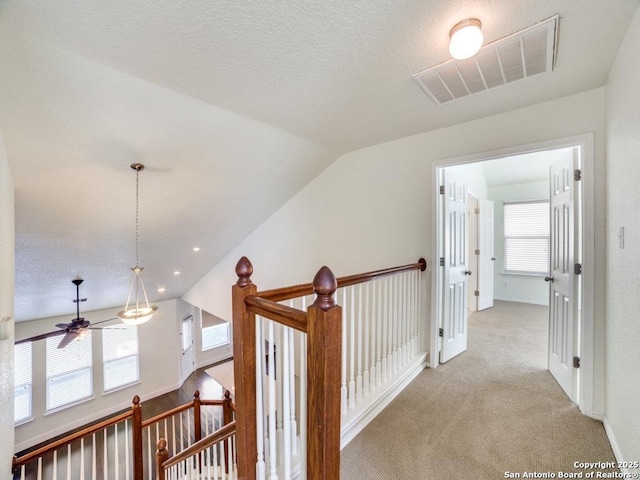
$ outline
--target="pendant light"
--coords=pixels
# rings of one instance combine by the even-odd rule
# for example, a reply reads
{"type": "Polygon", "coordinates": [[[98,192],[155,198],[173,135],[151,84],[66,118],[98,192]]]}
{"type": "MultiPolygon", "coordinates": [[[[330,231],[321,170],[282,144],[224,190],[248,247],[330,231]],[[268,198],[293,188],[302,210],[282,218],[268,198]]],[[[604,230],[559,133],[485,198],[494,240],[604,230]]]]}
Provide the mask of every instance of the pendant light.
{"type": "Polygon", "coordinates": [[[456,59],[461,60],[469,58],[476,54],[482,46],[483,40],[483,35],[481,29],[481,23],[479,19],[475,18],[469,18],[458,23],[450,30],[450,41],[449,50],[451,55],[456,59]]]}
{"type": "Polygon", "coordinates": [[[132,325],[138,325],[146,322],[151,319],[158,307],[149,305],[146,290],[144,286],[142,275],[143,267],[139,266],[138,248],[139,242],[139,227],[138,223],[139,201],[139,173],[145,168],[143,164],[139,163],[133,163],[129,167],[136,171],[136,248],[136,266],[132,268],[133,276],[131,280],[126,305],[117,315],[125,324],[132,325]],[[144,301],[141,305],[140,293],[143,297],[144,301]],[[133,295],[133,303],[131,301],[133,295]]]}

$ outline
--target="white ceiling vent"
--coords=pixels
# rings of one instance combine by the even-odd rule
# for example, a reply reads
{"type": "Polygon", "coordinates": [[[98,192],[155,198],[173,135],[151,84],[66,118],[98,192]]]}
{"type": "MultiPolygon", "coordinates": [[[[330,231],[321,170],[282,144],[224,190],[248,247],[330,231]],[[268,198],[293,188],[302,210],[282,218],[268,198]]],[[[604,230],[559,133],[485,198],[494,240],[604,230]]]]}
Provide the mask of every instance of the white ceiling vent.
{"type": "Polygon", "coordinates": [[[412,76],[426,93],[439,105],[473,94],[531,76],[552,71],[555,65],[555,56],[557,48],[557,37],[559,14],[544,21],[484,46],[475,56],[464,60],[451,60],[412,76]]]}

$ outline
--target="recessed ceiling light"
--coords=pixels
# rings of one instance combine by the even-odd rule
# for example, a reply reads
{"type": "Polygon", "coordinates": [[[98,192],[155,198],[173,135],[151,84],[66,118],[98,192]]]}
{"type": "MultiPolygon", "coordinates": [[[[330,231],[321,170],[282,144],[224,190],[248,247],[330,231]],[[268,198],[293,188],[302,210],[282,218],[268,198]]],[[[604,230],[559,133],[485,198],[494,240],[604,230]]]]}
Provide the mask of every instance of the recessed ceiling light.
{"type": "Polygon", "coordinates": [[[175,275],[180,275],[181,272],[178,270],[177,270],[172,273],[175,275]]]}
{"type": "Polygon", "coordinates": [[[199,252],[200,251],[200,247],[196,247],[198,246],[194,247],[192,250],[195,252],[199,252]]]}
{"type": "Polygon", "coordinates": [[[157,289],[157,292],[162,293],[166,291],[166,288],[162,287],[161,287],[157,289]]]}

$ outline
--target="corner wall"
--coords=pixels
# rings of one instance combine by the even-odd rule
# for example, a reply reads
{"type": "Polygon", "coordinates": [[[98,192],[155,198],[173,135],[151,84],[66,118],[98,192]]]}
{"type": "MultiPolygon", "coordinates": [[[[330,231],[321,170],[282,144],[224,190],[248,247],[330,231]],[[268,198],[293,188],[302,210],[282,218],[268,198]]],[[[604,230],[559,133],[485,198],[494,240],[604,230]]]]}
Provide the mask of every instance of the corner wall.
{"type": "Polygon", "coordinates": [[[637,53],[640,42],[640,11],[637,11],[627,32],[609,76],[606,91],[607,167],[606,225],[607,239],[606,310],[607,318],[606,341],[606,401],[605,422],[618,460],[637,462],[640,458],[640,368],[640,294],[640,272],[638,268],[640,261],[640,96],[640,58],[637,53]],[[623,248],[618,237],[621,226],[625,231],[623,248]]]}
{"type": "MultiPolygon", "coordinates": [[[[339,276],[416,261],[421,256],[427,258],[429,272],[434,266],[432,242],[433,186],[432,161],[492,151],[594,131],[596,176],[595,183],[596,224],[604,224],[604,89],[597,89],[580,94],[459,125],[410,137],[345,154],[339,158],[258,228],[183,296],[184,300],[227,320],[231,319],[230,290],[236,279],[234,269],[239,258],[245,254],[254,265],[253,281],[260,289],[309,282],[322,265],[326,264],[339,276]]],[[[594,400],[596,412],[604,412],[604,402],[604,294],[599,293],[595,300],[596,394],[594,400]]],[[[599,230],[595,239],[596,263],[595,267],[596,293],[604,291],[604,232],[599,230]]],[[[424,285],[426,301],[430,304],[431,276],[427,272],[424,285]]]]}
{"type": "Polygon", "coordinates": [[[13,370],[14,341],[13,334],[14,322],[13,318],[14,312],[14,191],[12,179],[1,133],[0,134],[0,406],[0,439],[0,478],[10,478],[14,443],[13,407],[14,403],[13,370]]]}

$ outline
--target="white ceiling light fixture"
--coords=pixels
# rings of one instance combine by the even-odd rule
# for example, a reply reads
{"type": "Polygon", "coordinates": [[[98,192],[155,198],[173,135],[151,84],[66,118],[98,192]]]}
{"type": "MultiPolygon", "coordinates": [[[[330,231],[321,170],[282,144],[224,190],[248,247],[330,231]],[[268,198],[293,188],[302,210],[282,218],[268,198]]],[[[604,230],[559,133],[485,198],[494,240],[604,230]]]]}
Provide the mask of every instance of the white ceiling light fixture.
{"type": "Polygon", "coordinates": [[[474,18],[470,18],[461,21],[454,26],[449,33],[450,39],[449,51],[453,58],[460,60],[466,59],[471,57],[477,53],[481,47],[483,42],[483,35],[481,29],[481,23],[479,19],[474,18]]]}
{"type": "Polygon", "coordinates": [[[138,163],[134,163],[129,166],[136,171],[136,266],[132,268],[133,274],[130,284],[126,305],[123,311],[120,311],[117,315],[125,324],[132,325],[138,325],[147,322],[153,315],[158,308],[157,306],[150,306],[147,297],[146,289],[145,289],[142,276],[143,267],[139,266],[138,246],[139,242],[139,172],[145,169],[144,164],[138,163]],[[140,292],[144,298],[144,302],[141,306],[140,299],[140,292]],[[134,294],[134,302],[131,304],[131,298],[134,294]]]}

